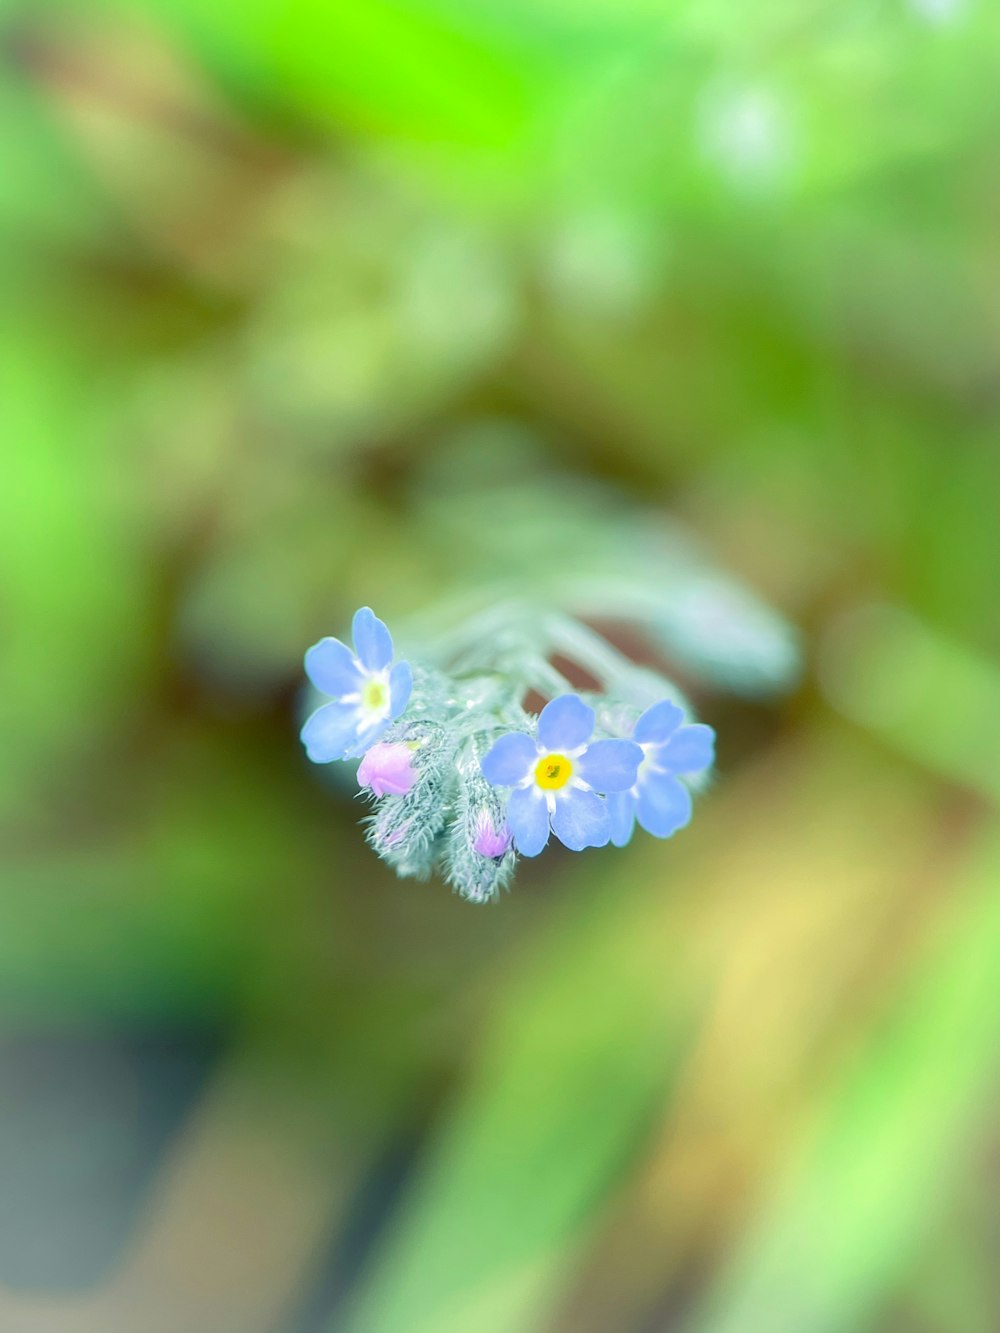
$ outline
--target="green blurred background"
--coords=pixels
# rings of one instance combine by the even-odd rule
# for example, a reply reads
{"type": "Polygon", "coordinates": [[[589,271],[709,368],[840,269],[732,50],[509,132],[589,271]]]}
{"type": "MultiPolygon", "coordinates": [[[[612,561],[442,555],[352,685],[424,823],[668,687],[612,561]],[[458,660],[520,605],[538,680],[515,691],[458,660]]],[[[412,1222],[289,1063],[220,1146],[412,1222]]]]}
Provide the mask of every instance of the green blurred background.
{"type": "Polygon", "coordinates": [[[749,9],[712,0],[388,0],[5,4],[1,5],[0,408],[5,423],[0,511],[0,1333],[995,1333],[999,1329],[1000,1039],[1000,453],[1000,14],[987,0],[763,0],[749,9]],[[719,737],[719,779],[676,840],[526,863],[499,907],[470,907],[441,886],[398,881],[365,849],[353,804],[304,761],[297,741],[303,648],[369,602],[389,623],[548,560],[568,568],[634,506],[683,532],[802,629],[806,668],[794,691],[740,698],[691,668],[681,678],[719,737]]]}

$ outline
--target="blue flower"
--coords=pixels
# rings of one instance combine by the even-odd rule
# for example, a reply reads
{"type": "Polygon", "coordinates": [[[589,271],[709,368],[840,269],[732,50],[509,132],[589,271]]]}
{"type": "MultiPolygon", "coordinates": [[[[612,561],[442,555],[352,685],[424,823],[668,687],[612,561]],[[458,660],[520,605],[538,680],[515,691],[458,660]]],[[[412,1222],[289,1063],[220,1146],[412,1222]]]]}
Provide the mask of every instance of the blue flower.
{"type": "Polygon", "coordinates": [[[643,752],[637,744],[627,740],[600,740],[587,744],[595,725],[595,713],[578,696],[570,694],[551,700],[538,716],[537,739],[520,732],[501,736],[481,761],[482,773],[493,786],[512,788],[505,814],[518,851],[525,856],[537,856],[547,844],[550,828],[564,845],[574,851],[607,844],[612,833],[608,806],[599,793],[627,791],[634,783],[643,752]]]}
{"type": "Polygon", "coordinates": [[[354,650],[332,637],[323,638],[305,653],[305,671],[315,687],[333,699],[316,710],[304,724],[300,736],[310,760],[319,764],[362,755],[405,710],[412,688],[412,672],[406,661],[393,664],[393,645],[388,629],[367,606],[356,611],[352,627],[354,650]]]}
{"type": "Polygon", "coordinates": [[[643,755],[634,784],[629,789],[609,795],[607,802],[611,823],[611,840],[617,847],[625,846],[631,839],[636,817],[646,832],[666,839],[689,822],[692,812],[691,794],[678,775],[698,773],[713,763],[715,734],[711,727],[701,724],[684,725],[684,712],[675,704],[665,699],[647,709],[636,722],[632,735],[643,755]]]}

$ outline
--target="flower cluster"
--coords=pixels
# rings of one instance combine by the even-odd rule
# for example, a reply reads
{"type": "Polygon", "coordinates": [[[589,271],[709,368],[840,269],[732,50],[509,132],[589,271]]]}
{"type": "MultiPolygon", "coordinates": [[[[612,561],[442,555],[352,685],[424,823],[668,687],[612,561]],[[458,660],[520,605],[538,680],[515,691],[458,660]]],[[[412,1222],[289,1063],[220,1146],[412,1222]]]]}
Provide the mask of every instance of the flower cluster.
{"type": "Polygon", "coordinates": [[[305,668],[313,687],[330,698],[309,716],[300,734],[308,756],[316,764],[360,757],[357,780],[372,802],[366,833],[375,851],[402,875],[426,879],[435,869],[468,901],[493,900],[510,879],[518,856],[537,857],[553,836],[570,851],[629,843],[636,823],[657,838],[667,838],[688,823],[693,813],[689,780],[713,763],[714,734],[710,726],[688,723],[683,708],[666,698],[643,710],[610,692],[593,699],[600,711],[569,689],[552,697],[536,717],[524,712],[521,701],[531,682],[508,667],[509,681],[492,672],[447,674],[434,666],[395,661],[390,632],[368,607],[353,617],[353,648],[333,638],[324,638],[306,653],[305,668]]]}

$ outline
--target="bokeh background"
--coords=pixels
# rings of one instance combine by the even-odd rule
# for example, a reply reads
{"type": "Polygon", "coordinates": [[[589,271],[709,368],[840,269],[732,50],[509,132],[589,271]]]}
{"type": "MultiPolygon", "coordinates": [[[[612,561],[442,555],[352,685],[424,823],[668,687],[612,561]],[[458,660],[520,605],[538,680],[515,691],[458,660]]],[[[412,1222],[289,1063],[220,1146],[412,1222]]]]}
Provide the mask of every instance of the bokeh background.
{"type": "Polygon", "coordinates": [[[363,0],[168,0],[59,6],[3,3],[0,387],[4,436],[0,515],[0,1332],[46,1333],[995,1333],[1000,1327],[1000,1125],[996,1114],[1000,1026],[1000,454],[1000,13],[987,0],[763,0],[749,8],[710,0],[363,0]],[[798,629],[803,672],[768,692],[687,663],[680,678],[719,735],[719,778],[675,840],[575,856],[552,849],[492,908],[393,877],[363,846],[356,804],[305,763],[297,741],[303,648],[369,602],[392,624],[501,576],[573,564],[634,511],[685,538],[798,629]]]}

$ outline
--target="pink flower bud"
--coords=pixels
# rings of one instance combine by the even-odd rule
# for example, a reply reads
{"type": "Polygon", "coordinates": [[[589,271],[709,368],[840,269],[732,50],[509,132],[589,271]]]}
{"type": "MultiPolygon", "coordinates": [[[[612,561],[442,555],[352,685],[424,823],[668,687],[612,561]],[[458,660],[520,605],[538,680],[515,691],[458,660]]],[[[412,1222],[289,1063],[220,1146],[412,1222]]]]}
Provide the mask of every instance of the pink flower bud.
{"type": "Polygon", "coordinates": [[[485,857],[495,859],[504,855],[510,846],[511,836],[505,822],[499,830],[495,830],[487,814],[481,813],[477,819],[473,844],[474,850],[485,857]]]}
{"type": "Polygon", "coordinates": [[[412,752],[408,744],[381,742],[369,749],[364,756],[358,770],[357,776],[360,787],[369,787],[378,798],[387,794],[402,795],[410,791],[417,777],[412,766],[412,752]]]}

